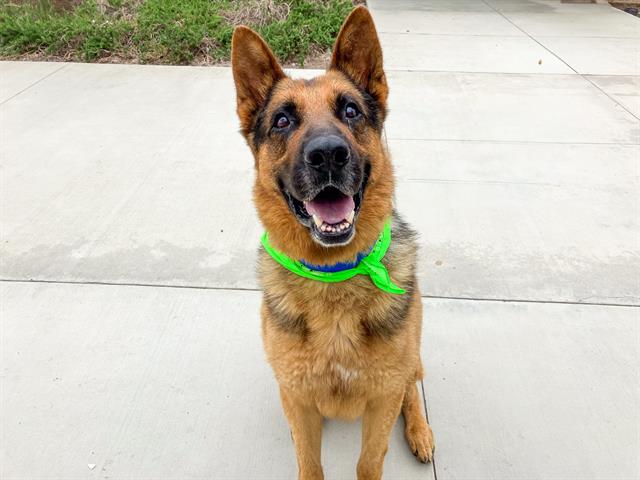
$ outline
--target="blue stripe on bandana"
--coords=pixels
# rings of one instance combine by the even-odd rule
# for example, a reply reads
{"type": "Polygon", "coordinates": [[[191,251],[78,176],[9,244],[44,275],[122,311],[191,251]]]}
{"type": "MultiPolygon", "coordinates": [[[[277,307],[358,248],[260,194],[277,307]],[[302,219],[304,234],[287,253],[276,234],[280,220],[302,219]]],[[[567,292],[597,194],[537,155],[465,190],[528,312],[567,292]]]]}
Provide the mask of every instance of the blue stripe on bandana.
{"type": "Polygon", "coordinates": [[[300,263],[311,270],[330,273],[333,273],[351,269],[357,267],[362,260],[370,253],[372,249],[367,250],[369,251],[358,253],[355,262],[339,262],[335,264],[331,265],[318,265],[310,264],[304,261],[305,260],[300,260],[300,263]]]}

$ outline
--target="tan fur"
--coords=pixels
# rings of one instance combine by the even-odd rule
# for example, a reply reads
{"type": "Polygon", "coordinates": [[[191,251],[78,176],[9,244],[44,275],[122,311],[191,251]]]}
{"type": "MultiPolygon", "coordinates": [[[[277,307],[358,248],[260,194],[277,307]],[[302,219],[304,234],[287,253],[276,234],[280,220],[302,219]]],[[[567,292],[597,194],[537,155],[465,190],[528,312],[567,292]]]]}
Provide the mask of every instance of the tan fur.
{"type": "MultiPolygon", "coordinates": [[[[379,104],[382,121],[386,112],[387,86],[382,67],[381,50],[372,20],[366,8],[358,7],[346,20],[337,40],[331,65],[327,73],[311,82],[286,78],[265,43],[251,30],[241,26],[234,35],[232,56],[242,130],[257,160],[254,199],[260,219],[269,233],[272,245],[292,258],[302,258],[311,263],[324,264],[353,260],[358,252],[366,251],[377,239],[387,218],[391,217],[394,183],[391,163],[378,130],[368,126],[354,132],[336,119],[332,109],[336,96],[343,92],[360,95],[359,87],[372,95],[379,104]],[[277,174],[288,162],[292,162],[306,131],[322,123],[333,125],[370,160],[371,173],[357,222],[356,235],[348,245],[331,248],[320,246],[291,212],[278,187],[277,174]],[[268,139],[261,143],[254,142],[257,111],[264,107],[269,96],[268,106],[288,101],[295,103],[303,120],[285,144],[268,139]]],[[[282,405],[292,431],[301,479],[323,479],[320,455],[323,417],[350,419],[363,418],[362,450],[357,469],[358,479],[380,479],[389,436],[401,409],[406,421],[405,433],[411,449],[421,461],[431,460],[433,450],[433,437],[424,417],[415,382],[422,377],[420,350],[422,307],[415,276],[416,247],[410,234],[400,238],[403,227],[395,214],[392,230],[399,233],[383,260],[393,281],[408,291],[407,295],[393,295],[377,289],[368,277],[358,275],[348,281],[330,284],[302,278],[282,268],[262,250],[259,273],[265,296],[262,308],[262,332],[266,353],[280,387],[282,405]]]]}

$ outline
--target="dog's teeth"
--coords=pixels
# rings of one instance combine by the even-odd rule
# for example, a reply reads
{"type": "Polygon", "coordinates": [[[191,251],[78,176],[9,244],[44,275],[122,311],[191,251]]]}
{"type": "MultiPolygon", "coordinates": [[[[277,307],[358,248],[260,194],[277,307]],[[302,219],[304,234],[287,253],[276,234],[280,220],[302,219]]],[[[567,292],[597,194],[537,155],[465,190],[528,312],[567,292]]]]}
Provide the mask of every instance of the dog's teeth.
{"type": "Polygon", "coordinates": [[[355,214],[355,209],[349,213],[345,219],[349,224],[353,223],[353,221],[355,214]]]}
{"type": "MultiPolygon", "coordinates": [[[[345,220],[340,223],[336,224],[329,224],[323,221],[319,226],[318,224],[318,229],[323,232],[332,233],[336,233],[345,231],[347,229],[351,226],[350,222],[345,220]]],[[[314,215],[314,222],[318,223],[314,215]]]]}
{"type": "Polygon", "coordinates": [[[313,220],[316,226],[319,228],[322,226],[323,222],[323,220],[319,217],[314,214],[315,215],[312,215],[313,220]]]}

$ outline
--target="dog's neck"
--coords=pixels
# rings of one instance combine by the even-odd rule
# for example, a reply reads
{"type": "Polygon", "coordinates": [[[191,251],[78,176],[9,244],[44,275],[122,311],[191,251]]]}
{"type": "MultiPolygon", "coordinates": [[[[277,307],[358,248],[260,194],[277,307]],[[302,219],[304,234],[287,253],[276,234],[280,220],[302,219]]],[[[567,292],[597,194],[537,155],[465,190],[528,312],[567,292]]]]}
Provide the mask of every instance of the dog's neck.
{"type": "Polygon", "coordinates": [[[343,261],[337,262],[331,265],[319,265],[307,262],[303,259],[299,259],[300,263],[311,270],[328,273],[332,273],[339,272],[351,269],[356,268],[365,257],[367,257],[373,248],[373,244],[368,250],[358,253],[354,261],[343,261]]]}
{"type": "Polygon", "coordinates": [[[394,284],[385,265],[382,261],[391,243],[391,218],[385,224],[381,234],[375,243],[368,252],[358,254],[354,262],[341,262],[329,265],[310,265],[304,261],[292,259],[272,246],[269,241],[269,235],[265,232],[262,238],[262,244],[264,249],[273,259],[283,267],[298,276],[327,283],[333,283],[342,282],[350,279],[357,275],[369,276],[374,285],[385,292],[396,294],[404,294],[405,290],[394,284]]]}

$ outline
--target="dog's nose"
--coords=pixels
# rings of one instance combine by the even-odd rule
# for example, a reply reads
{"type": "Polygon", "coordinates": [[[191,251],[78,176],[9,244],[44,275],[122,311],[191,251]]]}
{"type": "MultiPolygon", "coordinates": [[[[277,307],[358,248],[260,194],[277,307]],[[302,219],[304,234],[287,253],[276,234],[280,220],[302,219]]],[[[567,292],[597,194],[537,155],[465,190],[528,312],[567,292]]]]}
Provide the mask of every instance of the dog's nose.
{"type": "Polygon", "coordinates": [[[308,142],[304,149],[304,160],[306,164],[315,169],[321,170],[326,169],[333,171],[341,169],[349,162],[351,156],[348,145],[344,139],[336,135],[328,135],[314,138],[308,142]]]}

